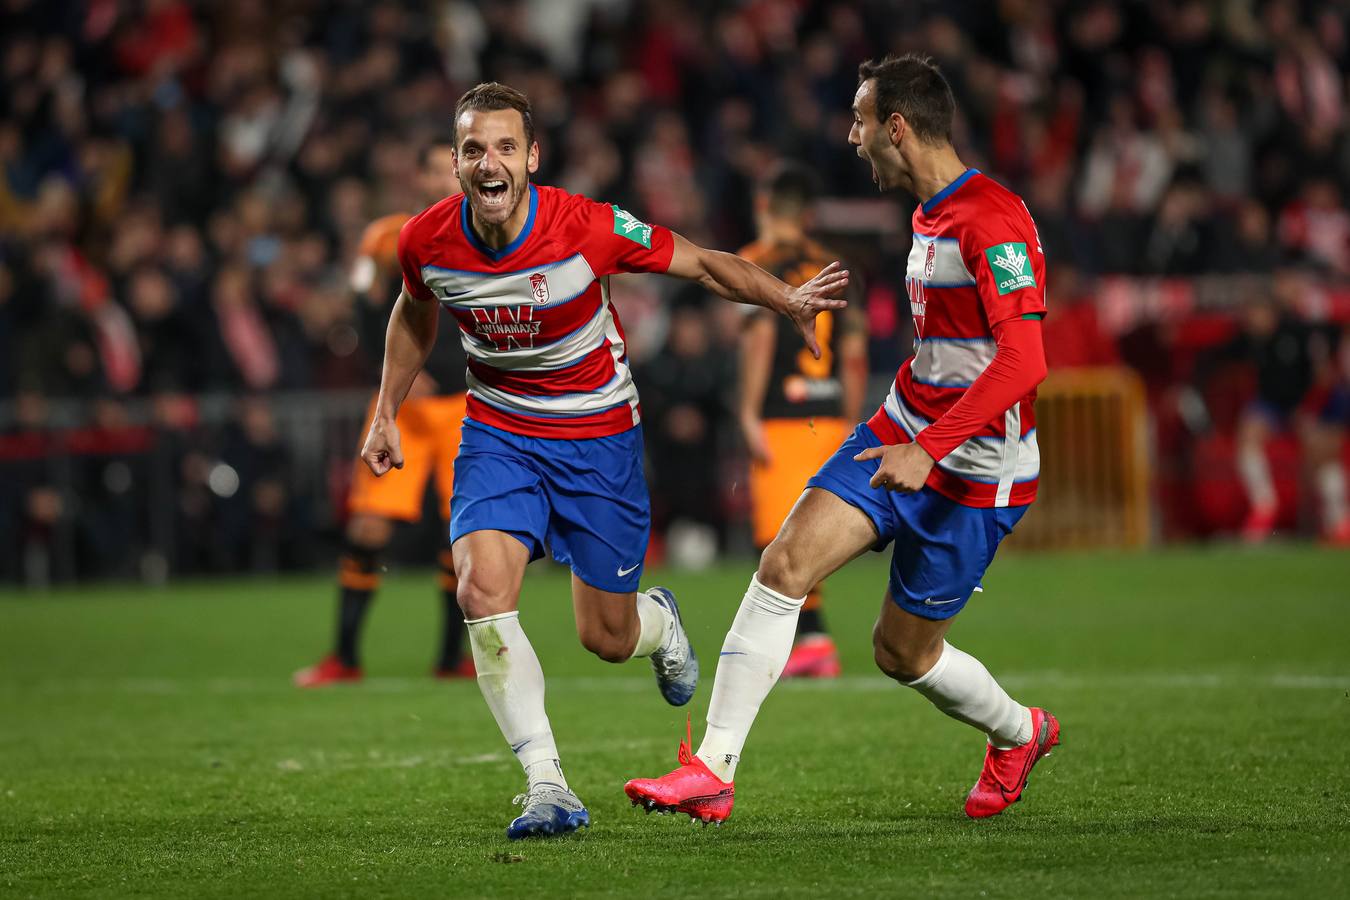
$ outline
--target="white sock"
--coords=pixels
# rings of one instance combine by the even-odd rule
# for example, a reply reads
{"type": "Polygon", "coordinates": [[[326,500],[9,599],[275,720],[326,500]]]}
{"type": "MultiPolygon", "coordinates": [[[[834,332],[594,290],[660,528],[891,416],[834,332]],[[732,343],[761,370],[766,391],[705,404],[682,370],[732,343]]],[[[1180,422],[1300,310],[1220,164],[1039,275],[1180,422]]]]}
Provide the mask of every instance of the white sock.
{"type": "Polygon", "coordinates": [[[1237,454],[1237,468],[1251,506],[1257,509],[1271,509],[1277,505],[1277,498],[1270,473],[1269,464],[1263,449],[1259,447],[1241,447],[1237,454]]]}
{"type": "Polygon", "coordinates": [[[543,673],[537,657],[520,624],[518,611],[465,621],[473,655],[479,687],[503,735],[526,772],[531,787],[541,780],[567,787],[559,762],[559,756],[544,706],[545,686],[543,673]]]}
{"type": "Polygon", "coordinates": [[[744,743],[761,704],[781,674],[792,649],[798,616],[805,598],[791,598],[766,587],[753,577],[723,644],[716,673],[707,719],[707,730],[697,754],[710,770],[725,781],[732,780],[744,743]]]}
{"type": "Polygon", "coordinates": [[[1339,460],[1325,463],[1318,467],[1316,474],[1316,481],[1321,499],[1324,528],[1329,532],[1334,530],[1345,522],[1347,515],[1346,484],[1345,475],[1339,460]]]}
{"type": "Polygon", "coordinates": [[[984,731],[992,745],[1002,750],[1024,744],[1032,738],[1032,722],[1030,710],[1017,703],[1005,692],[979,660],[944,641],[944,649],[938,660],[926,674],[907,685],[925,696],[939,709],[951,717],[984,731]]]}
{"type": "Polygon", "coordinates": [[[655,601],[646,592],[638,592],[635,596],[640,629],[632,658],[645,657],[666,646],[673,637],[675,629],[675,620],[673,615],[663,606],[655,601]]]}

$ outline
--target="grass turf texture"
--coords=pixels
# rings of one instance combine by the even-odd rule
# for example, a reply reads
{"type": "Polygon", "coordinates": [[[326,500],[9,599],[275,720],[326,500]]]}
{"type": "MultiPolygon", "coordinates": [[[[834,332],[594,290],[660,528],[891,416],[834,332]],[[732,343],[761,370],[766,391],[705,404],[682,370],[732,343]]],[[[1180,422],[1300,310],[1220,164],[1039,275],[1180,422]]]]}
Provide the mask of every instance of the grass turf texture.
{"type": "MultiPolygon", "coordinates": [[[[661,703],[645,661],[613,667],[587,656],[574,639],[564,572],[545,570],[526,578],[523,619],[550,679],[548,707],[571,782],[592,812],[593,829],[561,840],[510,843],[502,836],[523,781],[473,683],[434,683],[428,677],[437,613],[430,573],[389,578],[368,623],[366,684],[304,693],[288,686],[289,671],[318,657],[330,634],[333,592],[326,578],[198,583],[157,590],[115,587],[0,597],[0,896],[602,896],[1189,895],[1344,895],[1350,887],[1350,557],[1324,550],[1275,547],[1261,552],[1188,550],[1144,555],[1004,556],[954,630],[952,641],[981,657],[1019,699],[1051,708],[1064,722],[1064,745],[1037,769],[1025,800],[997,819],[971,823],[959,811],[982,758],[982,739],[874,672],[868,638],[886,572],[879,556],[852,565],[828,584],[826,615],[841,641],[846,677],[838,682],[782,683],[766,703],[741,768],[736,812],[720,831],[631,809],[620,788],[626,778],[669,770],[686,715],[661,703]]],[[[751,570],[745,563],[706,574],[651,573],[645,581],[674,587],[707,668],[692,705],[697,739],[720,641],[751,570]]]]}

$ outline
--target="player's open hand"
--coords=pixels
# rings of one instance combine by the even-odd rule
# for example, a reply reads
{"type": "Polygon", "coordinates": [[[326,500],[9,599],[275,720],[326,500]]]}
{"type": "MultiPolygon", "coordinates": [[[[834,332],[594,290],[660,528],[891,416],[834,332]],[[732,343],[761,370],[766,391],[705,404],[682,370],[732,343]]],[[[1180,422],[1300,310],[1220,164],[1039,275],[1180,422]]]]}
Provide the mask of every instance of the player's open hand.
{"type": "Polygon", "coordinates": [[[381,476],[394,468],[401,469],[405,463],[401,451],[399,430],[393,421],[385,421],[377,418],[372,423],[361,453],[361,457],[376,476],[381,476]]]}
{"type": "Polygon", "coordinates": [[[815,317],[822,311],[847,307],[847,302],[843,297],[848,285],[849,272],[836,260],[824,268],[814,277],[800,286],[793,289],[787,294],[784,313],[791,320],[815,358],[820,359],[821,352],[815,336],[815,317]]]}
{"type": "Polygon", "coordinates": [[[934,459],[917,443],[908,443],[868,448],[853,457],[855,461],[881,459],[881,464],[870,480],[870,487],[902,492],[916,492],[923,487],[935,463],[934,459]]]}

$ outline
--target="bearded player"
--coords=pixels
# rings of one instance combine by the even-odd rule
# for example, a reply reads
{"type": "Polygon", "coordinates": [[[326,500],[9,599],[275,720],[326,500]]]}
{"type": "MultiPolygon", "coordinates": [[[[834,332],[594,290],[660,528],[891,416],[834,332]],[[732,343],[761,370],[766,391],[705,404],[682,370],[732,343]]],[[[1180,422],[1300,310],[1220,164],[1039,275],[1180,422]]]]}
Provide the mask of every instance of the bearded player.
{"type": "MultiPolygon", "coordinates": [[[[419,373],[399,414],[405,461],[403,470],[391,478],[377,479],[363,463],[356,462],[348,499],[350,516],[345,532],[345,546],[340,560],[336,639],[331,652],[316,664],[296,672],[292,679],[298,687],[315,687],[362,680],[359,650],[362,626],[381,579],[380,556],[392,538],[396,521],[416,522],[421,519],[428,480],[435,480],[439,514],[448,522],[453,485],[453,465],[465,410],[464,352],[453,336],[438,340],[423,370],[419,373]]],[[[411,216],[397,212],[372,222],[362,236],[349,282],[367,310],[399,270],[396,248],[399,231],[411,216]]],[[[464,620],[456,598],[457,586],[449,546],[440,551],[438,562],[443,611],[438,653],[431,672],[440,679],[474,677],[471,659],[463,654],[464,620]]],[[[449,137],[433,140],[419,152],[418,183],[427,204],[433,203],[458,190],[453,164],[454,142],[449,137]]]]}
{"type": "Polygon", "coordinates": [[[589,813],[567,783],[545,709],[543,671],[519,620],[518,603],[525,566],[546,551],[571,569],[575,624],[583,646],[608,662],[650,657],[662,696],[673,705],[687,704],[698,683],[698,661],[685,634],[674,596],[662,587],[638,592],[650,521],[637,393],[629,369],[623,330],[609,299],[608,275],[624,272],[663,272],[693,281],[727,299],[770,308],[791,318],[814,352],[814,318],[821,310],[841,308],[848,275],[836,263],[796,289],[734,255],[701,249],[663,227],[643,223],[620,208],[529,182],[540,161],[529,100],[516,89],[489,82],[462,95],[455,109],[455,169],[463,192],[437,203],[405,224],[397,246],[405,283],[391,315],[380,394],[362,456],[377,476],[404,465],[396,414],[435,340],[439,304],[454,316],[468,360],[467,415],[463,423],[450,530],[459,595],[481,691],[504,737],[526,772],[523,812],[506,829],[509,838],[570,832],[589,823],[589,813]]]}
{"type": "Polygon", "coordinates": [[[977,729],[988,738],[983,769],[964,806],[969,817],[993,816],[1021,797],[1032,767],[1059,741],[1059,725],[1052,714],[1014,702],[979,661],[945,642],[948,627],[977,589],[997,547],[1035,499],[1039,467],[1032,408],[1035,389],[1046,373],[1041,334],[1045,280],[1044,259],[1030,214],[1018,197],[960,161],[950,142],[954,102],[949,86],[931,60],[911,55],[861,65],[849,141],[871,165],[880,190],[901,187],[918,199],[906,278],[916,329],[916,353],[901,366],[885,404],[849,438],[811,480],[772,544],[766,549],[723,645],[707,718],[707,731],[696,754],[683,742],[677,769],[662,778],[629,781],[625,790],[634,803],[720,823],[732,812],[734,774],[754,718],[788,658],[799,610],[810,587],[869,549],[895,541],[888,587],[872,636],[876,663],[885,674],[922,694],[944,713],[977,729]]]}
{"type": "MultiPolygon", "coordinates": [[[[860,315],[851,308],[839,314],[824,312],[816,320],[816,337],[822,352],[818,358],[803,349],[789,322],[767,311],[752,309],[741,338],[739,420],[751,459],[749,480],[753,539],[761,551],[771,543],[808,480],[846,438],[860,415],[866,383],[866,342],[860,315]]],[[[758,188],[755,199],[757,239],[738,253],[790,284],[802,284],[836,257],[809,236],[808,227],[816,191],[815,177],[801,165],[781,164],[758,188]]],[[[797,621],[797,638],[782,677],[831,678],[842,671],[836,646],[827,631],[821,606],[823,585],[812,586],[797,621]]]]}

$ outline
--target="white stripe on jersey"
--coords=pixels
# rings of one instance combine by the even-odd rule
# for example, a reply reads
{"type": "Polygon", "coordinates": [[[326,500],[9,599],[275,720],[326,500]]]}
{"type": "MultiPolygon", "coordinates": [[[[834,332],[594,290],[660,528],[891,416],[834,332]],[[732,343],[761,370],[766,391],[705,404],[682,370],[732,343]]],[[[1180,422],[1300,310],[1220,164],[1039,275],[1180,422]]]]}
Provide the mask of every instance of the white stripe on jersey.
{"type": "Polygon", "coordinates": [[[996,344],[994,340],[986,338],[964,339],[927,338],[916,342],[915,354],[911,366],[911,375],[916,382],[930,386],[960,388],[969,387],[994,359],[996,344]]]}
{"type": "Polygon", "coordinates": [[[968,269],[962,256],[958,239],[914,234],[906,272],[907,279],[924,282],[926,287],[937,288],[971,286],[976,284],[975,276],[968,269]],[[928,255],[930,246],[933,252],[932,271],[928,273],[928,255]]]}
{"type": "Polygon", "coordinates": [[[552,308],[575,299],[587,290],[596,277],[588,262],[580,253],[566,259],[514,272],[495,274],[447,269],[423,265],[421,272],[425,284],[443,304],[461,308],[527,305],[540,309],[552,308]],[[535,297],[530,277],[539,274],[547,275],[548,297],[547,302],[539,303],[535,297]]]}
{"type": "MultiPolygon", "coordinates": [[[[1039,451],[1034,430],[1019,439],[1007,439],[990,436],[969,438],[936,464],[943,470],[966,480],[999,485],[995,506],[1007,506],[1012,484],[1036,479],[1039,475],[1039,451]]],[[[893,384],[885,403],[886,414],[912,439],[932,422],[905,405],[893,384]]],[[[1008,435],[1017,435],[1020,429],[1020,409],[1015,405],[1004,414],[1008,435]]]]}

